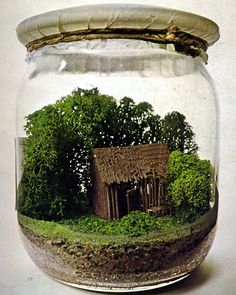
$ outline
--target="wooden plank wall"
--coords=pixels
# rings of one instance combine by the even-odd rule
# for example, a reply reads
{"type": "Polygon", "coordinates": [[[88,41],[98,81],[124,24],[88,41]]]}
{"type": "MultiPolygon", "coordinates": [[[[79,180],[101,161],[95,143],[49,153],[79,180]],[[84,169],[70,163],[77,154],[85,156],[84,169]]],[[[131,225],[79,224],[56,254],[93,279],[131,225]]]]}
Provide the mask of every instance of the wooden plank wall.
{"type": "Polygon", "coordinates": [[[96,166],[94,164],[94,167],[92,177],[93,181],[92,196],[91,195],[92,201],[93,209],[96,215],[100,216],[104,218],[109,218],[109,208],[108,189],[107,185],[106,185],[102,182],[96,166]]]}
{"type": "Polygon", "coordinates": [[[136,197],[140,197],[143,210],[144,212],[148,212],[148,209],[152,207],[159,206],[160,206],[162,202],[161,198],[163,197],[163,192],[162,187],[160,183],[160,179],[158,178],[153,178],[149,179],[142,179],[138,185],[138,191],[140,195],[136,197]]]}
{"type": "Polygon", "coordinates": [[[107,198],[108,214],[108,218],[111,219],[119,219],[120,215],[119,208],[119,202],[118,197],[119,199],[118,192],[118,185],[116,184],[110,184],[112,185],[107,186],[107,198]]]}

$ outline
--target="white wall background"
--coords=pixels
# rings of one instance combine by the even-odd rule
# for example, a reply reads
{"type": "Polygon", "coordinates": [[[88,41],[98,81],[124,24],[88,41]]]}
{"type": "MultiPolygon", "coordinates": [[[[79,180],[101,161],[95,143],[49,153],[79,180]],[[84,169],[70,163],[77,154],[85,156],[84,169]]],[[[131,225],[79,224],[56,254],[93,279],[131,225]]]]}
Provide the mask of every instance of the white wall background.
{"type": "MultiPolygon", "coordinates": [[[[195,274],[178,285],[162,290],[161,294],[199,294],[231,295],[236,294],[236,234],[235,230],[236,192],[236,106],[235,97],[236,59],[235,51],[236,45],[236,0],[191,0],[187,1],[171,0],[150,0],[136,1],[129,0],[122,3],[135,3],[152,4],[185,10],[203,15],[212,19],[217,22],[221,30],[221,39],[209,51],[209,62],[208,69],[216,84],[220,100],[221,118],[220,171],[220,208],[217,234],[214,245],[207,259],[195,274]]],[[[0,152],[0,295],[6,295],[10,294],[25,295],[32,294],[36,295],[61,294],[92,294],[89,292],[73,289],[55,282],[38,270],[25,253],[19,237],[14,206],[14,146],[15,124],[15,103],[17,92],[23,79],[26,65],[24,61],[26,50],[17,40],[15,30],[18,23],[25,18],[40,13],[55,9],[91,3],[118,3],[123,2],[114,0],[105,1],[53,0],[2,0],[0,4],[1,13],[0,22],[0,152]]],[[[150,294],[159,294],[155,291],[150,294]]]]}

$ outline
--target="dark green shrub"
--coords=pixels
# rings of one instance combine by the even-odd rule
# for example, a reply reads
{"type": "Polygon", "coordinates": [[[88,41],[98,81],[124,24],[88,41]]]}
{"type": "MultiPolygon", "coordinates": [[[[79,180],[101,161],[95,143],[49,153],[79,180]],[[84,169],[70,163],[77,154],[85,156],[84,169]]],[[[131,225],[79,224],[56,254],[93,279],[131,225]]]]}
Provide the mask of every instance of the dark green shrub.
{"type": "Polygon", "coordinates": [[[175,112],[169,113],[161,120],[161,141],[167,143],[170,152],[177,150],[187,153],[193,154],[191,153],[196,153],[198,149],[198,147],[195,141],[195,135],[191,127],[186,120],[185,116],[177,111],[173,111],[175,112]]]}

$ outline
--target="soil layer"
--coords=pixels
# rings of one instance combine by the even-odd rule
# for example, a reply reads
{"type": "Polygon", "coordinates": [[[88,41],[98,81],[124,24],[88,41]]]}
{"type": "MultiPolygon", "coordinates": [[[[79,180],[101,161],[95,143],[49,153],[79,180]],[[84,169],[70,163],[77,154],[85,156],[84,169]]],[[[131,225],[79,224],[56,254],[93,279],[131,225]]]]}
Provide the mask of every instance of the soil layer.
{"type": "Polygon", "coordinates": [[[23,239],[26,248],[33,261],[44,271],[55,279],[69,283],[100,288],[133,288],[148,285],[152,285],[175,279],[184,275],[194,270],[205,258],[213,242],[215,230],[215,226],[209,225],[189,235],[167,242],[136,243],[123,245],[106,245],[99,248],[78,244],[71,245],[62,240],[52,240],[36,234],[20,225],[23,239]]]}

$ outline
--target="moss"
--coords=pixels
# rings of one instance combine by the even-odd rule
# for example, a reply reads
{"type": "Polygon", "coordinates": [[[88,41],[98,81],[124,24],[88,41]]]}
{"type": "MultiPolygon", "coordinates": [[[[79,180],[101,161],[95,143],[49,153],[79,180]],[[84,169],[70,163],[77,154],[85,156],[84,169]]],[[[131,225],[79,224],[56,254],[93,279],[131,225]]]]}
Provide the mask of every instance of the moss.
{"type": "Polygon", "coordinates": [[[46,221],[34,219],[31,218],[18,213],[18,216],[19,224],[25,228],[33,232],[34,234],[55,240],[60,239],[72,244],[76,242],[77,237],[75,232],[67,228],[60,225],[53,221],[46,221]]]}
{"type": "MultiPolygon", "coordinates": [[[[184,225],[179,224],[174,226],[170,224],[166,223],[166,227],[158,231],[153,231],[134,237],[126,235],[105,234],[90,232],[82,232],[68,225],[69,221],[65,224],[49,221],[36,220],[18,213],[18,217],[19,223],[22,227],[36,235],[40,236],[47,240],[56,241],[60,240],[71,245],[86,246],[94,248],[111,247],[130,245],[150,245],[160,243],[168,243],[179,239],[185,237],[191,236],[193,232],[196,233],[208,228],[215,224],[215,210],[211,209],[208,213],[201,217],[200,217],[198,221],[192,224],[184,225]]],[[[162,221],[164,224],[164,220],[168,221],[168,217],[163,217],[162,221]]]]}
{"type": "MultiPolygon", "coordinates": [[[[146,213],[138,211],[134,211],[118,220],[107,220],[103,218],[92,215],[83,216],[81,217],[67,220],[63,220],[58,223],[65,226],[72,230],[87,233],[93,233],[109,235],[123,235],[131,237],[138,236],[148,233],[152,231],[159,231],[165,229],[165,226],[163,222],[159,221],[162,217],[157,218],[153,217],[146,213]]],[[[176,226],[175,225],[173,219],[172,221],[172,227],[176,226]]],[[[167,222],[167,228],[171,224],[167,222]]]]}
{"type": "Polygon", "coordinates": [[[58,223],[67,227],[72,230],[81,232],[86,233],[93,233],[109,235],[122,235],[131,237],[135,237],[147,234],[151,232],[159,232],[179,228],[177,227],[183,226],[175,217],[167,216],[153,217],[146,213],[138,211],[133,211],[118,220],[107,220],[103,218],[96,216],[92,215],[88,215],[77,218],[63,220],[58,223]]]}

